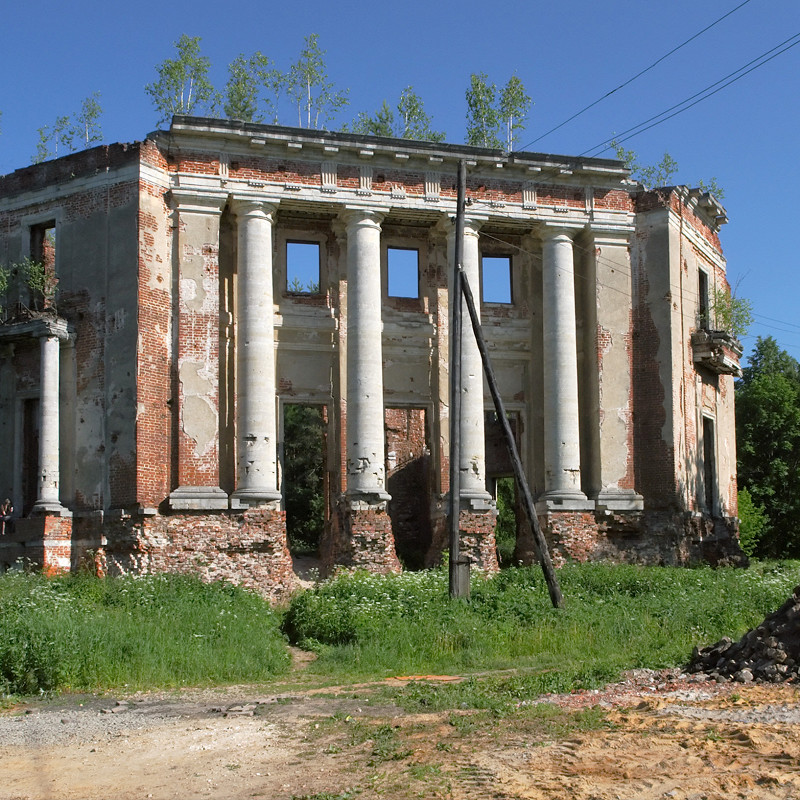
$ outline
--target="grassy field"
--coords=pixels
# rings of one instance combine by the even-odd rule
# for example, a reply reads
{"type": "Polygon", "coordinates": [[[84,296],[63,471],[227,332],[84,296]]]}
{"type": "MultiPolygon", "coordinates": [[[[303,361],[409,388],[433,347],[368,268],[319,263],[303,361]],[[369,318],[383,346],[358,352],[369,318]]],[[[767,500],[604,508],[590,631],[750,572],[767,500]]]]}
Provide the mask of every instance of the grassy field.
{"type": "Polygon", "coordinates": [[[471,707],[489,706],[499,698],[598,685],[628,668],[677,666],[686,663],[694,646],[713,643],[724,635],[738,637],[780,605],[800,580],[800,562],[758,562],[749,570],[591,565],[569,566],[558,571],[567,608],[553,610],[539,569],[511,568],[491,577],[473,575],[470,601],[450,601],[445,570],[389,576],[346,574],[294,596],[286,609],[272,610],[258,596],[226,584],[205,585],[188,577],[169,576],[109,579],[75,576],[51,578],[17,574],[0,576],[0,694],[27,694],[52,690],[94,690],[120,687],[139,688],[268,681],[288,672],[288,641],[319,654],[310,669],[322,678],[340,680],[380,678],[388,675],[459,674],[515,669],[515,675],[435,689],[414,686],[405,701],[429,707],[457,705],[460,692],[469,692],[471,707]]]}

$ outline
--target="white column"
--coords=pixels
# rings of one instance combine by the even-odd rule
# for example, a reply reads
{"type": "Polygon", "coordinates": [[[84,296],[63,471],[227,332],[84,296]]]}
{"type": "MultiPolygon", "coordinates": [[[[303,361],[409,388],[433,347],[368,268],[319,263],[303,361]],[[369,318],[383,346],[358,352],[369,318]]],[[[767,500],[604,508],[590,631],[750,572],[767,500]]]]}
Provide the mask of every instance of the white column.
{"type": "Polygon", "coordinates": [[[358,209],[350,211],[346,218],[347,244],[347,415],[346,427],[347,495],[350,499],[360,499],[373,503],[390,500],[386,491],[384,427],[382,337],[381,309],[382,305],[380,253],[381,213],[358,209]]]}
{"type": "MultiPolygon", "coordinates": [[[[483,375],[483,366],[466,303],[462,297],[461,374],[461,417],[459,426],[460,438],[460,493],[463,500],[488,501],[492,497],[486,488],[483,375]]],[[[479,232],[481,222],[466,218],[464,228],[463,257],[462,266],[474,299],[477,313],[480,319],[481,276],[480,267],[479,232]]],[[[448,236],[448,259],[452,275],[455,249],[455,229],[453,225],[448,236]]],[[[451,307],[456,303],[454,298],[451,307]]]]}
{"type": "Polygon", "coordinates": [[[237,200],[233,206],[238,222],[238,282],[236,300],[237,407],[237,469],[235,498],[249,506],[273,502],[280,499],[277,483],[277,443],[272,250],[272,224],[276,206],[261,201],[237,200]]]}
{"type": "Polygon", "coordinates": [[[40,337],[41,358],[40,365],[40,420],[39,443],[38,497],[33,510],[37,512],[59,512],[63,510],[59,500],[59,376],[60,342],[58,337],[50,331],[40,337]]]}
{"type": "Polygon", "coordinates": [[[545,489],[544,500],[569,500],[586,501],[586,496],[581,490],[581,476],[577,347],[573,250],[572,231],[558,228],[545,228],[543,234],[543,330],[544,368],[544,423],[545,489]]]}

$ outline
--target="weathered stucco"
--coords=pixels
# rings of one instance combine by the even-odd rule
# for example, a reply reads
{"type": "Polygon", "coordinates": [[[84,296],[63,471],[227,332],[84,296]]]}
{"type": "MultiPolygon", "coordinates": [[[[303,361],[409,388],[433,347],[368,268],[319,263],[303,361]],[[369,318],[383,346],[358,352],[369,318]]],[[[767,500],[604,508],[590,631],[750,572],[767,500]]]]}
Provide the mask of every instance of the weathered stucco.
{"type": "MultiPolygon", "coordinates": [[[[25,536],[0,554],[57,552],[62,566],[90,549],[116,571],[179,568],[251,582],[268,592],[284,591],[290,569],[282,511],[283,408],[287,402],[324,407],[325,523],[320,551],[326,567],[361,565],[387,570],[435,562],[446,540],[450,423],[449,369],[457,160],[470,159],[464,264],[475,298],[482,298],[481,257],[508,257],[511,302],[479,302],[484,335],[543,525],[562,558],[621,558],[677,563],[735,552],[735,453],[732,377],[699,358],[691,338],[698,330],[698,272],[709,275],[709,291],[727,284],[717,231],[723,212],[711,197],[682,187],[646,192],[629,182],[620,162],[522,153],[505,160],[494,151],[193,118],[175,118],[171,130],[136,144],[97,148],[0,177],[0,263],[12,263],[31,253],[34,231],[48,224],[56,233],[55,271],[60,282],[55,314],[70,331],[59,356],[59,469],[58,547],[42,548],[48,527],[24,521],[25,536]],[[388,293],[390,248],[416,250],[419,267],[418,293],[396,298],[388,293]],[[288,243],[316,243],[320,254],[318,286],[289,285],[288,243]]],[[[511,473],[508,459],[486,452],[493,408],[465,317],[461,472],[462,546],[484,568],[495,569],[493,480],[511,473]]],[[[0,465],[0,487],[26,515],[41,383],[39,341],[14,335],[0,324],[0,446],[13,456],[0,465]]],[[[519,553],[531,554],[521,521],[519,553]]]]}

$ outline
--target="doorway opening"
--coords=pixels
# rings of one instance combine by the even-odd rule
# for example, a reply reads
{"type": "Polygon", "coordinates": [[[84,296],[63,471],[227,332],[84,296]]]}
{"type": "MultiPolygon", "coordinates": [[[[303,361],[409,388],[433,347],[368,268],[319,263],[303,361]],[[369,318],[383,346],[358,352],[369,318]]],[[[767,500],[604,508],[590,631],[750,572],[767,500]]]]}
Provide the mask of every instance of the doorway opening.
{"type": "Polygon", "coordinates": [[[292,555],[313,555],[317,554],[326,519],[326,479],[325,446],[326,416],[324,406],[305,404],[285,404],[283,418],[283,487],[286,516],[287,541],[292,555]]]}

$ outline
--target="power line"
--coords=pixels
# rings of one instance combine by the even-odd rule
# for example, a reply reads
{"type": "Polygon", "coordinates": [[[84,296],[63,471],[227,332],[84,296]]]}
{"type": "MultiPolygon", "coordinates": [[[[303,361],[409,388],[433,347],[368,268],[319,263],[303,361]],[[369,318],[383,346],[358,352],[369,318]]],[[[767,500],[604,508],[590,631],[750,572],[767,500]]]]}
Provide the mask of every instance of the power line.
{"type": "Polygon", "coordinates": [[[667,58],[721,22],[726,18],[747,4],[751,0],[746,0],[703,29],[664,55],[629,79],[605,94],[565,120],[519,149],[524,150],[564,126],[590,109],[648,72],[667,58]]]}
{"type": "Polygon", "coordinates": [[[800,43],[800,31],[754,59],[696,93],[665,110],[628,129],[618,136],[613,137],[584,151],[579,155],[584,156],[595,151],[601,152],[609,148],[612,142],[621,143],[658,125],[685,111],[712,96],[785,52],[800,43]]]}

